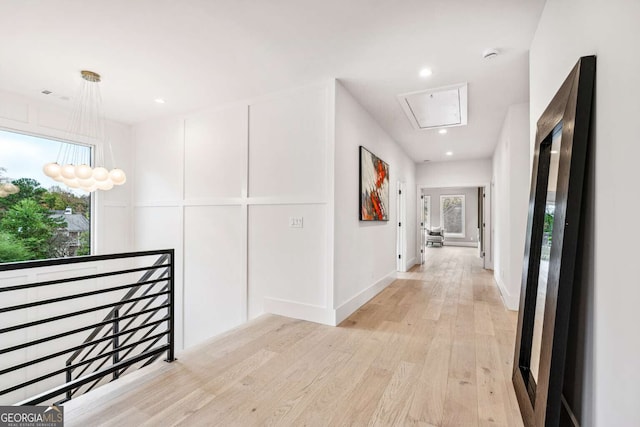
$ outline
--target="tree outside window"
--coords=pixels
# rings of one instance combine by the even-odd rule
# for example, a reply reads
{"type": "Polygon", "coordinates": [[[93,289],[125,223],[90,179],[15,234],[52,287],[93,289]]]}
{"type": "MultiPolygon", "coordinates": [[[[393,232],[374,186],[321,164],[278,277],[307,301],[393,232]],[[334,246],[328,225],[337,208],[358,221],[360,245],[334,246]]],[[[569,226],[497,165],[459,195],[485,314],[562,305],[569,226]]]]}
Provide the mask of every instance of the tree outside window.
{"type": "Polygon", "coordinates": [[[441,222],[444,228],[445,236],[457,238],[465,238],[465,195],[442,195],[440,199],[441,222]]]}

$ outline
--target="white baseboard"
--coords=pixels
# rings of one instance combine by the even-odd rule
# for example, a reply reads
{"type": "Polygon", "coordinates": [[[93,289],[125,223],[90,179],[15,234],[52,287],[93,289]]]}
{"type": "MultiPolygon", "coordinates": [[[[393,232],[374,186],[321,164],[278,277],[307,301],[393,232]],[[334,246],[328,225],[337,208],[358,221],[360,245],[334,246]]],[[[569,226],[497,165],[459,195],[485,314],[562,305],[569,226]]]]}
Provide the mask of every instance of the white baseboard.
{"type": "Polygon", "coordinates": [[[388,274],[357,294],[341,305],[334,311],[334,324],[337,325],[374,297],[392,283],[396,278],[396,273],[395,271],[388,274]]]}
{"type": "Polygon", "coordinates": [[[407,261],[406,267],[406,271],[412,270],[411,269],[412,267],[418,263],[416,257],[413,257],[407,261]]]}
{"type": "Polygon", "coordinates": [[[519,300],[516,300],[513,295],[510,294],[506,286],[502,280],[496,272],[494,272],[494,278],[496,283],[498,287],[504,304],[506,308],[512,311],[517,311],[519,308],[519,300]]]}
{"type": "Polygon", "coordinates": [[[478,246],[478,242],[466,242],[462,241],[458,242],[454,242],[445,240],[444,243],[445,246],[453,246],[468,247],[472,247],[477,248],[478,246]]]}
{"type": "Polygon", "coordinates": [[[335,325],[334,320],[333,311],[324,307],[303,303],[275,298],[265,297],[264,300],[264,310],[265,312],[302,320],[305,320],[317,323],[334,326],[335,325]]]}
{"type": "MultiPolygon", "coordinates": [[[[392,283],[397,278],[397,272],[393,271],[388,274],[354,296],[334,310],[319,306],[282,299],[266,297],[264,299],[264,312],[313,322],[332,326],[336,326],[392,283]]],[[[413,266],[415,262],[415,257],[411,265],[413,266]]]]}

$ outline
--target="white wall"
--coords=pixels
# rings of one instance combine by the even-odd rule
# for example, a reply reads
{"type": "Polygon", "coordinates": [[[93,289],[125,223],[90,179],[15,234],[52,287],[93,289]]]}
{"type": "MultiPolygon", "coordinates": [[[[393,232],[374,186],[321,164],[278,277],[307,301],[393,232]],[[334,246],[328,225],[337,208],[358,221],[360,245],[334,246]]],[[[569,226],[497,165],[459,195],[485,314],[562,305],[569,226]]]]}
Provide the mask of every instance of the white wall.
{"type": "Polygon", "coordinates": [[[505,303],[510,310],[518,310],[522,275],[530,183],[529,156],[529,106],[525,103],[510,106],[504,121],[493,159],[493,198],[496,208],[494,214],[494,275],[505,303]]]}
{"type": "Polygon", "coordinates": [[[333,82],[327,82],[181,116],[151,121],[135,126],[135,249],[176,247],[178,286],[179,345],[189,347],[266,312],[332,324],[332,276],[329,270],[333,249],[326,236],[332,231],[332,164],[333,82]],[[290,228],[289,217],[303,217],[303,228],[290,228]]]}
{"type": "Polygon", "coordinates": [[[249,317],[254,317],[266,311],[317,321],[326,322],[325,312],[331,309],[327,296],[331,287],[331,276],[325,273],[333,249],[327,246],[325,236],[329,232],[330,177],[329,165],[332,156],[330,130],[333,108],[333,83],[322,84],[290,91],[250,103],[249,164],[249,198],[253,205],[249,207],[249,317]],[[303,228],[289,228],[289,217],[303,217],[303,228]]]}
{"type": "Polygon", "coordinates": [[[574,404],[584,426],[638,425],[640,421],[640,365],[638,361],[640,342],[635,326],[639,321],[640,282],[637,269],[640,229],[634,227],[640,207],[637,187],[640,177],[637,122],[640,115],[640,88],[637,84],[640,56],[636,54],[640,39],[638,20],[640,13],[640,2],[623,0],[600,1],[564,0],[548,0],[532,44],[530,58],[531,98],[531,132],[533,136],[536,121],[580,56],[592,54],[598,55],[595,94],[595,116],[584,207],[586,225],[581,250],[583,259],[578,276],[581,315],[585,324],[580,326],[576,333],[583,334],[582,345],[570,350],[574,358],[568,364],[568,371],[579,369],[575,373],[577,393],[574,404]]]}
{"type": "Polygon", "coordinates": [[[414,214],[416,210],[415,175],[415,164],[340,83],[336,81],[335,146],[335,207],[334,304],[338,323],[390,283],[396,275],[396,230],[397,226],[396,199],[397,181],[405,182],[407,190],[406,205],[407,218],[406,241],[407,267],[416,262],[416,223],[414,214]],[[389,222],[359,222],[359,148],[360,144],[389,164],[390,209],[389,222]]]}
{"type": "Polygon", "coordinates": [[[419,187],[431,188],[450,187],[479,186],[490,183],[492,172],[492,164],[491,159],[480,159],[478,160],[451,161],[420,163],[416,167],[416,182],[419,187]]]}
{"type": "Polygon", "coordinates": [[[468,243],[478,243],[478,187],[461,187],[459,188],[453,187],[451,188],[430,188],[422,189],[422,194],[431,196],[431,227],[440,227],[443,225],[440,218],[440,196],[447,195],[465,195],[465,238],[447,236],[444,244],[468,243]]]}

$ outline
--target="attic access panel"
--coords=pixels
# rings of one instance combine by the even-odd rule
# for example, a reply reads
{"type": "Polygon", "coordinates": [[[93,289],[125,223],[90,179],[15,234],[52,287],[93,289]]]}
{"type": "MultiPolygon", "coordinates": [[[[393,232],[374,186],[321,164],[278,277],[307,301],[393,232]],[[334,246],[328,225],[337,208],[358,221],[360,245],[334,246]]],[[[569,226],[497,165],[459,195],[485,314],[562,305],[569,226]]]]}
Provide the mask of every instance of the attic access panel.
{"type": "Polygon", "coordinates": [[[398,99],[406,115],[414,128],[420,130],[444,127],[462,126],[467,124],[467,83],[463,83],[450,86],[414,92],[398,95],[398,99]]]}

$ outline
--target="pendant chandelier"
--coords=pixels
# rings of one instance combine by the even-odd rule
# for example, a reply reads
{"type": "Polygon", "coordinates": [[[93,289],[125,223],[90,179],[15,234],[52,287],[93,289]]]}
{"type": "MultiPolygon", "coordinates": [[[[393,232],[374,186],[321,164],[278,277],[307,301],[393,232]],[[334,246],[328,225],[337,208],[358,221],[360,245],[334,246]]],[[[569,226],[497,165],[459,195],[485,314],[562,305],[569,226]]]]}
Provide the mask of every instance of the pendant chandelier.
{"type": "Polygon", "coordinates": [[[3,198],[8,196],[12,194],[15,194],[19,192],[19,187],[15,185],[10,182],[2,182],[0,179],[0,198],[3,198]]]}
{"type": "Polygon", "coordinates": [[[114,165],[113,154],[110,143],[105,139],[105,131],[104,118],[102,114],[99,84],[101,76],[95,72],[83,70],[81,71],[82,85],[76,99],[69,127],[69,133],[73,139],[86,137],[90,146],[92,142],[97,142],[95,155],[96,167],[92,167],[88,152],[76,144],[62,143],[55,163],[47,163],[43,168],[45,175],[71,188],[80,189],[87,192],[92,192],[98,190],[109,190],[126,182],[126,175],[124,171],[118,168],[110,169],[106,168],[104,152],[108,148],[111,164],[114,165]]]}

